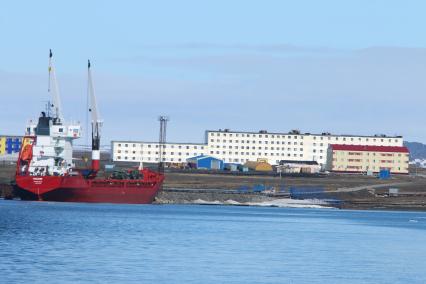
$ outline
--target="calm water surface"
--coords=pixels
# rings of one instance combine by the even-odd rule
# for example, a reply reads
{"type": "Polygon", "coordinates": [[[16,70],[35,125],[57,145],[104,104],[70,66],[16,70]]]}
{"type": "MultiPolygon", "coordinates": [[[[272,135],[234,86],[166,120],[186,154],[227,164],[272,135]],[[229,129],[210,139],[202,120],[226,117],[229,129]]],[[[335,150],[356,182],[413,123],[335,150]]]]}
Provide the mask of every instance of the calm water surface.
{"type": "Polygon", "coordinates": [[[105,205],[6,201],[0,200],[0,283],[426,283],[426,213],[384,211],[351,211],[320,209],[297,209],[219,206],[149,205],[105,205]]]}

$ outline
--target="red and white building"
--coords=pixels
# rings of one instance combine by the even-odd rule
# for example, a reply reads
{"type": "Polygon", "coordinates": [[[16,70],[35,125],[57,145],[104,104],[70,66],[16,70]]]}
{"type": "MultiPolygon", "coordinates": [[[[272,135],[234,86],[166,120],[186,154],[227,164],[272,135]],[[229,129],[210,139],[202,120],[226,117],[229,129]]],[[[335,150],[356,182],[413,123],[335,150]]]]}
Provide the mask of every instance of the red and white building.
{"type": "Polygon", "coordinates": [[[344,145],[330,144],[328,149],[327,166],[327,170],[335,172],[351,172],[355,173],[364,172],[378,172],[383,169],[388,169],[391,173],[400,174],[408,174],[409,158],[409,151],[407,147],[401,146],[383,146],[361,145],[344,145]]]}

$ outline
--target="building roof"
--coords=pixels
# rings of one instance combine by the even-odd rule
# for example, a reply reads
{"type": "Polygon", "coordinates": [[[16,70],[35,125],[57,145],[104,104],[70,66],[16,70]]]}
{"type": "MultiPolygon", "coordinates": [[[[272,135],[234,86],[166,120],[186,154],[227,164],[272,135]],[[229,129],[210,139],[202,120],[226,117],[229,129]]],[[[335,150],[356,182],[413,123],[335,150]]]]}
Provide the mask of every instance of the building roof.
{"type": "MultiPolygon", "coordinates": [[[[146,141],[128,140],[112,140],[111,142],[112,144],[117,143],[126,143],[131,144],[135,143],[135,144],[139,143],[144,144],[155,144],[159,145],[160,143],[159,141],[153,142],[146,141]]],[[[188,145],[203,146],[207,146],[207,144],[205,143],[193,143],[175,142],[165,142],[164,145],[188,145]]]]}
{"type": "Polygon", "coordinates": [[[187,158],[187,161],[194,160],[196,160],[199,161],[197,160],[208,159],[206,158],[210,159],[222,161],[219,159],[211,156],[205,155],[198,155],[200,156],[190,157],[192,158],[187,158]]]}
{"type": "Polygon", "coordinates": [[[286,164],[297,164],[314,165],[318,165],[318,162],[316,161],[308,160],[310,161],[293,160],[282,160],[278,163],[281,165],[286,164]]]}
{"type": "Polygon", "coordinates": [[[409,151],[407,147],[403,146],[402,147],[398,146],[378,146],[358,145],[345,145],[331,144],[330,147],[333,150],[352,151],[356,151],[377,152],[390,152],[405,153],[409,153],[409,151]]]}
{"type": "Polygon", "coordinates": [[[300,132],[302,131],[296,132],[270,132],[265,130],[257,131],[242,131],[226,129],[220,129],[218,130],[205,130],[206,134],[209,133],[215,133],[248,134],[252,134],[275,135],[282,135],[305,136],[312,136],[335,137],[354,137],[373,138],[386,139],[393,138],[391,139],[398,138],[404,138],[400,135],[388,135],[382,134],[368,135],[346,134],[333,134],[328,132],[320,133],[300,132]]]}

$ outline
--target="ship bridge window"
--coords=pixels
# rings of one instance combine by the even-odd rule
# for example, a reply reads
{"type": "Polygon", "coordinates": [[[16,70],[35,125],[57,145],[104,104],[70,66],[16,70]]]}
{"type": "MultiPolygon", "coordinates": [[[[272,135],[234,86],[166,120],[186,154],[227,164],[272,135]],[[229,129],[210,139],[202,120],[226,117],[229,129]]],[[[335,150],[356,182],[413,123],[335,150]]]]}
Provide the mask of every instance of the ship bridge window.
{"type": "Polygon", "coordinates": [[[61,134],[63,132],[63,128],[59,128],[58,130],[61,134]]]}

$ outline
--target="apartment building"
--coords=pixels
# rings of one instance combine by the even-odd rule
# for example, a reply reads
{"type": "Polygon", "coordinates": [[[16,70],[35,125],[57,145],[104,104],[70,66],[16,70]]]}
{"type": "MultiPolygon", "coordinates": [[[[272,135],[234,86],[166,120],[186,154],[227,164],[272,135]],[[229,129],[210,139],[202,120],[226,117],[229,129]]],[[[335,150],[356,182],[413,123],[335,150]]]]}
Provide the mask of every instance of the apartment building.
{"type": "MultiPolygon", "coordinates": [[[[187,158],[202,155],[211,155],[226,162],[239,163],[243,164],[248,161],[267,160],[270,164],[278,165],[280,160],[309,161],[316,161],[321,167],[325,168],[327,161],[327,152],[330,144],[345,145],[395,146],[403,147],[403,136],[374,135],[370,136],[352,135],[336,135],[328,133],[317,134],[305,133],[295,130],[285,133],[270,133],[264,130],[254,132],[232,131],[228,129],[221,130],[206,130],[205,135],[205,143],[166,143],[162,155],[163,162],[185,162],[187,158]]],[[[121,141],[112,141],[111,149],[113,161],[158,162],[159,156],[159,142],[121,141]]]]}
{"type": "MultiPolygon", "coordinates": [[[[112,157],[113,161],[126,161],[155,163],[159,162],[160,152],[159,142],[147,142],[125,141],[112,141],[111,144],[112,157]]],[[[165,143],[162,148],[162,158],[163,162],[177,163],[186,162],[186,159],[197,156],[206,154],[206,145],[193,143],[165,143]]]]}
{"type": "Polygon", "coordinates": [[[206,144],[208,147],[208,154],[216,157],[228,162],[243,163],[247,161],[255,161],[258,159],[265,159],[271,164],[278,165],[280,160],[293,160],[316,161],[324,168],[327,161],[327,151],[330,144],[355,145],[388,146],[403,146],[403,140],[402,136],[394,136],[378,135],[370,136],[348,135],[335,135],[328,133],[317,134],[305,133],[295,130],[288,133],[270,133],[266,131],[252,132],[247,132],[231,131],[227,129],[218,131],[210,130],[206,131],[206,144]]]}
{"type": "Polygon", "coordinates": [[[378,146],[356,145],[330,145],[328,152],[327,167],[328,170],[336,172],[373,172],[375,173],[387,168],[391,173],[404,174],[408,174],[409,158],[409,152],[406,147],[390,146],[378,146]]]}

